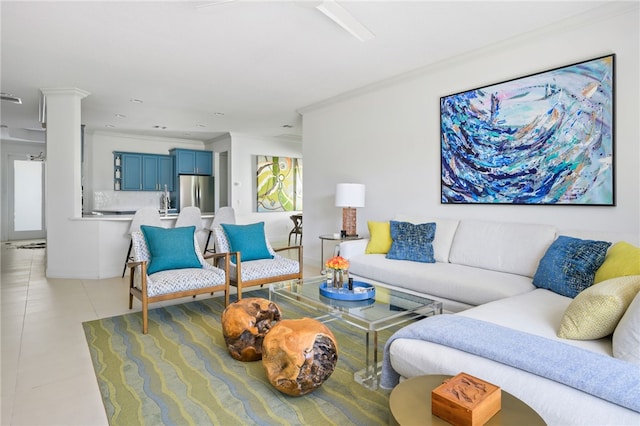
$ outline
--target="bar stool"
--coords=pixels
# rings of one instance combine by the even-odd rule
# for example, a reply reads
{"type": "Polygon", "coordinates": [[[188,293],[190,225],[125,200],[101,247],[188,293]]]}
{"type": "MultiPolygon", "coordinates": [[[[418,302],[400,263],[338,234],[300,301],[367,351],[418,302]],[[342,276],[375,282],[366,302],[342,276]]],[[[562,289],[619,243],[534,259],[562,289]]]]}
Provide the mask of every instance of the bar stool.
{"type": "Polygon", "coordinates": [[[289,217],[294,223],[293,229],[289,233],[288,245],[291,246],[291,237],[294,236],[294,243],[298,245],[298,234],[300,238],[300,245],[302,242],[302,214],[296,214],[289,217]]]}
{"type": "Polygon", "coordinates": [[[212,253],[215,252],[215,245],[213,249],[208,249],[208,245],[210,241],[214,228],[219,226],[223,223],[235,224],[235,210],[231,207],[221,207],[215,214],[210,226],[208,236],[205,245],[203,253],[210,252],[212,253]]]}
{"type": "Polygon", "coordinates": [[[194,234],[196,237],[200,246],[203,240],[199,237],[199,233],[203,230],[202,221],[202,217],[200,208],[193,206],[189,206],[187,207],[181,208],[175,223],[174,227],[182,227],[195,226],[195,230],[194,234]]]}
{"type": "Polygon", "coordinates": [[[202,229],[202,219],[201,210],[197,207],[193,206],[189,206],[181,209],[176,220],[175,227],[196,226],[196,232],[202,229]]]}
{"type": "MultiPolygon", "coordinates": [[[[161,221],[159,212],[156,207],[145,207],[136,211],[133,217],[128,234],[131,236],[132,233],[140,230],[140,225],[161,226],[161,221]]],[[[126,271],[128,261],[133,261],[133,257],[131,256],[132,246],[132,241],[131,239],[122,274],[123,278],[126,271]]]]}

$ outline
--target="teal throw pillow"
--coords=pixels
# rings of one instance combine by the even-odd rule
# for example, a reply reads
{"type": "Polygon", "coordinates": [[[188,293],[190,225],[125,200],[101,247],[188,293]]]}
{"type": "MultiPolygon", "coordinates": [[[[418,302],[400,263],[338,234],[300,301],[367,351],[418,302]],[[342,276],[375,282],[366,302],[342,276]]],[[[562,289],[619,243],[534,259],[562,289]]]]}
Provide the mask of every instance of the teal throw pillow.
{"type": "MultiPolygon", "coordinates": [[[[222,224],[221,225],[229,241],[230,252],[240,252],[242,262],[261,259],[272,259],[273,257],[267,247],[264,229],[264,222],[252,224],[246,225],[222,224]]],[[[236,262],[234,255],[231,262],[236,262]]]]}
{"type": "Polygon", "coordinates": [[[172,228],[166,228],[143,225],[140,227],[144,236],[150,255],[150,259],[146,269],[148,275],[161,271],[166,270],[190,268],[203,268],[195,251],[194,235],[195,231],[195,226],[172,228]]]}
{"type": "Polygon", "coordinates": [[[603,263],[608,249],[611,243],[603,241],[586,240],[565,236],[559,236],[550,246],[540,261],[532,282],[536,287],[547,289],[559,294],[573,298],[593,284],[596,271],[603,263]]]}
{"type": "Polygon", "coordinates": [[[390,221],[390,227],[392,242],[391,247],[386,256],[387,259],[416,261],[426,263],[435,263],[434,252],[432,243],[435,237],[436,223],[413,224],[408,222],[390,221]]]}

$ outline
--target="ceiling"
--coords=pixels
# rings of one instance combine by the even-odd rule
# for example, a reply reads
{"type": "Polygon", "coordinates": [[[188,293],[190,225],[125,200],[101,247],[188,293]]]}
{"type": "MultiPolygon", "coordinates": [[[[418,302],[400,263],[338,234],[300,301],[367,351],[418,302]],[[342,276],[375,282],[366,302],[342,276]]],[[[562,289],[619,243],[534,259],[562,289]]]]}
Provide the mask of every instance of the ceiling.
{"type": "Polygon", "coordinates": [[[2,139],[36,139],[43,134],[38,119],[39,88],[78,88],[92,93],[82,101],[82,121],[88,130],[203,140],[207,140],[228,132],[299,139],[303,131],[299,109],[371,84],[522,34],[601,6],[607,2],[447,1],[337,1],[376,36],[362,43],[314,7],[320,2],[292,1],[228,1],[213,5],[216,0],[204,1],[127,2],[109,1],[4,1],[0,3],[1,25],[1,91],[22,98],[22,105],[1,101],[2,139]]]}

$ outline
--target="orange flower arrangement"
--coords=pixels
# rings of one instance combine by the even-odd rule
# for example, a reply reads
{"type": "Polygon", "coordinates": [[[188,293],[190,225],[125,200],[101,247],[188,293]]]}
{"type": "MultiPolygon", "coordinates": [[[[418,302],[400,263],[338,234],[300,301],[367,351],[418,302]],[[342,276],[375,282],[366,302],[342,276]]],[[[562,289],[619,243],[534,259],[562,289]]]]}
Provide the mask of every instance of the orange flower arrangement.
{"type": "Polygon", "coordinates": [[[349,267],[349,261],[346,259],[340,256],[334,256],[325,263],[326,268],[334,269],[339,270],[347,270],[349,267]]]}

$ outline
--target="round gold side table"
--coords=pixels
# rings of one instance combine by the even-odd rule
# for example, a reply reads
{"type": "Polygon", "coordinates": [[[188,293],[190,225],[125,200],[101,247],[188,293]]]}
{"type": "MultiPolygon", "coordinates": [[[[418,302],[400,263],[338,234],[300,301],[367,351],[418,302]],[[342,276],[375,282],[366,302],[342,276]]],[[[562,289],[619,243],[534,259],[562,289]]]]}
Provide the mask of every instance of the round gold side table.
{"type": "MultiPolygon", "coordinates": [[[[392,391],[389,398],[390,413],[389,424],[405,426],[421,425],[425,426],[434,425],[450,425],[449,423],[431,414],[431,391],[452,376],[444,375],[426,375],[416,377],[406,380],[395,387],[392,391]]],[[[517,398],[501,389],[502,398],[501,410],[486,423],[487,426],[524,425],[530,426],[545,425],[544,420],[529,406],[517,398]]]]}

